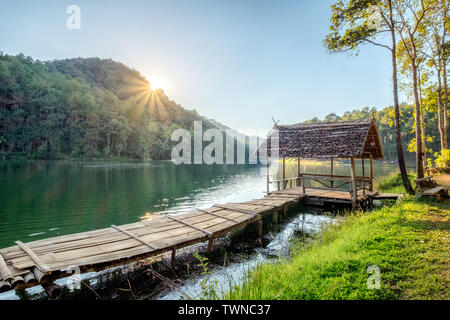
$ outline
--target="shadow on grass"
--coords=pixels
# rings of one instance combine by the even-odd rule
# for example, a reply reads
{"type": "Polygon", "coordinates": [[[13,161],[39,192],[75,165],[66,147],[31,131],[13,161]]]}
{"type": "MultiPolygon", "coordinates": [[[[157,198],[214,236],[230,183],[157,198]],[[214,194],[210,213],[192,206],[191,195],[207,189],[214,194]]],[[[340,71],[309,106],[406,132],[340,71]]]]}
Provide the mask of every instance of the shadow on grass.
{"type": "Polygon", "coordinates": [[[416,229],[431,231],[434,230],[450,230],[450,221],[438,221],[416,220],[411,220],[413,221],[399,222],[397,224],[402,227],[408,227],[416,229]]]}

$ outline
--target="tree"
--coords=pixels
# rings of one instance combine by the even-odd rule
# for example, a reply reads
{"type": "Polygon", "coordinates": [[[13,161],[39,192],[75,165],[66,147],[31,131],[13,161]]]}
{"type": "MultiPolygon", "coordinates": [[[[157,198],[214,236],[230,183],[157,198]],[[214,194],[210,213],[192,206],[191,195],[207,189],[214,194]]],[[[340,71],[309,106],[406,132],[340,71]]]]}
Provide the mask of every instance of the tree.
{"type": "MultiPolygon", "coordinates": [[[[416,61],[417,63],[417,85],[419,102],[420,116],[418,120],[421,129],[422,163],[424,169],[426,166],[426,160],[427,150],[426,146],[427,138],[425,128],[425,109],[423,106],[423,86],[427,84],[429,72],[427,71],[425,63],[426,61],[426,54],[423,40],[418,41],[417,53],[418,52],[416,61]]],[[[412,76],[410,60],[403,42],[400,42],[397,47],[397,56],[400,66],[400,72],[407,81],[403,87],[405,91],[407,91],[410,96],[414,96],[414,88],[411,81],[408,81],[413,78],[412,76]]],[[[416,138],[413,138],[408,146],[408,151],[416,153],[416,138]]],[[[415,123],[413,127],[415,131],[415,123]]]]}
{"type": "Polygon", "coordinates": [[[436,90],[437,94],[437,99],[438,125],[440,134],[441,150],[448,149],[448,131],[449,127],[448,118],[448,96],[447,73],[446,69],[448,62],[449,50],[447,40],[447,35],[450,25],[448,16],[450,1],[446,0],[434,0],[425,19],[425,27],[420,30],[428,45],[429,49],[427,55],[429,59],[428,64],[435,69],[436,75],[437,86],[436,90]]]}
{"type": "Polygon", "coordinates": [[[331,113],[329,114],[324,118],[323,122],[336,122],[341,120],[341,117],[340,117],[335,113],[331,113]]]}
{"type": "Polygon", "coordinates": [[[315,117],[309,120],[304,121],[304,123],[319,123],[322,121],[317,117],[315,117]]]}
{"type": "Polygon", "coordinates": [[[400,36],[403,47],[409,59],[412,76],[412,82],[415,110],[416,153],[416,170],[417,178],[424,178],[422,135],[422,129],[420,121],[421,117],[421,108],[418,87],[418,70],[421,62],[420,55],[420,51],[421,39],[419,29],[423,28],[424,20],[430,8],[430,3],[423,0],[405,0],[399,1],[393,1],[395,10],[399,19],[399,23],[394,24],[400,36]]]}
{"type": "Polygon", "coordinates": [[[394,101],[397,153],[398,161],[404,187],[409,194],[415,193],[409,181],[404,158],[400,125],[400,116],[398,94],[396,51],[395,23],[392,0],[339,0],[331,8],[332,12],[330,33],[326,38],[324,42],[327,48],[332,52],[339,52],[356,51],[361,45],[370,44],[390,50],[392,61],[392,77],[394,101]],[[378,42],[377,38],[386,33],[390,34],[391,38],[391,46],[378,42]]]}

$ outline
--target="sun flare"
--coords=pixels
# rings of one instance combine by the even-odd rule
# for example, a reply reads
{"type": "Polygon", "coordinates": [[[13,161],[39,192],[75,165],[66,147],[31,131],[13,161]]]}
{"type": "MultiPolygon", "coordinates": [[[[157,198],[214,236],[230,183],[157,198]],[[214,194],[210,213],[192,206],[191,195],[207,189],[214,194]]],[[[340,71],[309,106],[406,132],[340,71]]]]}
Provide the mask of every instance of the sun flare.
{"type": "Polygon", "coordinates": [[[153,76],[148,76],[147,78],[150,84],[151,89],[155,90],[156,89],[161,89],[166,90],[169,88],[169,84],[167,80],[163,77],[159,75],[151,75],[153,76]]]}

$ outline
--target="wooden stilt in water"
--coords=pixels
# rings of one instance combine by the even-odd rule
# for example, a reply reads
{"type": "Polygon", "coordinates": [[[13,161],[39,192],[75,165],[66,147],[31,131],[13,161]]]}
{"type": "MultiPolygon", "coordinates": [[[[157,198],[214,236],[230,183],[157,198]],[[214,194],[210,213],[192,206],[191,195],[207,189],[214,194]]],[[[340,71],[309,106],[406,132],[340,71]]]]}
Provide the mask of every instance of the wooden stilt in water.
{"type": "Polygon", "coordinates": [[[267,195],[270,191],[270,173],[269,175],[270,171],[270,161],[268,155],[267,157],[267,195]]]}
{"type": "Polygon", "coordinates": [[[362,163],[362,175],[363,179],[362,183],[363,191],[363,195],[365,195],[365,185],[366,187],[365,178],[365,163],[364,158],[361,159],[362,163]]]}
{"type": "MultiPolygon", "coordinates": [[[[334,176],[334,160],[335,159],[331,158],[330,167],[331,165],[331,177],[333,180],[334,176]]],[[[334,181],[332,181],[334,180],[330,181],[331,185],[331,188],[334,188],[334,181]]]]}
{"type": "Polygon", "coordinates": [[[273,213],[272,220],[273,224],[277,224],[278,222],[278,211],[274,211],[273,213]]]}
{"type": "Polygon", "coordinates": [[[214,238],[211,236],[208,241],[207,250],[207,251],[208,256],[211,252],[212,247],[214,238]]]}
{"type": "Polygon", "coordinates": [[[262,237],[263,231],[263,223],[262,219],[261,219],[257,221],[257,229],[258,237],[262,237]]]}
{"type": "Polygon", "coordinates": [[[357,199],[356,180],[356,174],[355,163],[354,158],[351,158],[351,186],[352,200],[352,204],[353,210],[355,210],[357,206],[357,199]]]}
{"type": "Polygon", "coordinates": [[[370,159],[369,157],[370,162],[369,171],[369,176],[370,180],[369,189],[372,193],[373,189],[373,156],[374,155],[370,154],[370,159]]]}
{"type": "Polygon", "coordinates": [[[283,215],[285,219],[287,215],[287,209],[288,209],[287,205],[284,205],[283,208],[283,215]]]}
{"type": "Polygon", "coordinates": [[[300,186],[301,182],[301,178],[300,180],[301,174],[300,160],[300,156],[298,156],[297,163],[297,186],[300,186]]]}
{"type": "Polygon", "coordinates": [[[305,181],[302,176],[301,180],[302,190],[303,194],[307,194],[306,193],[305,181]]]}
{"type": "Polygon", "coordinates": [[[49,299],[52,300],[56,299],[61,295],[62,291],[62,290],[61,286],[58,285],[53,282],[46,282],[48,283],[43,283],[42,286],[44,289],[49,299]]]}
{"type": "Polygon", "coordinates": [[[171,265],[174,270],[176,266],[176,249],[174,248],[172,248],[171,261],[171,265]]]}

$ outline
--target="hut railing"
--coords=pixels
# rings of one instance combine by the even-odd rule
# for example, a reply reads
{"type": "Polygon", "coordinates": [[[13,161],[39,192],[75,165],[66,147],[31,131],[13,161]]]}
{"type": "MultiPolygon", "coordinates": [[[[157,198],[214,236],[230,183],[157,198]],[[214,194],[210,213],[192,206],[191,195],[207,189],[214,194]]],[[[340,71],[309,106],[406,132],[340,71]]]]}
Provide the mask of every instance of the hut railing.
{"type": "MultiPolygon", "coordinates": [[[[302,173],[300,176],[282,179],[272,180],[267,182],[274,184],[275,182],[277,186],[277,190],[288,189],[288,185],[291,189],[294,185],[295,180],[295,186],[303,186],[303,189],[307,188],[322,189],[328,189],[332,190],[339,189],[343,187],[348,184],[350,185],[350,191],[351,189],[352,177],[348,175],[332,175],[328,174],[306,173],[302,173]],[[305,180],[316,181],[324,187],[305,186],[305,180]],[[327,186],[326,182],[331,183],[327,186]]],[[[364,176],[356,176],[354,180],[358,183],[361,183],[361,186],[356,186],[357,191],[361,190],[365,190],[369,191],[368,187],[371,182],[371,178],[364,176]]]]}
{"type": "Polygon", "coordinates": [[[291,177],[293,178],[288,178],[276,180],[267,181],[270,183],[276,183],[277,185],[277,189],[278,191],[282,189],[287,189],[288,184],[290,189],[293,187],[293,182],[296,181],[296,186],[300,186],[299,185],[297,181],[301,178],[297,177],[291,177]]]}

